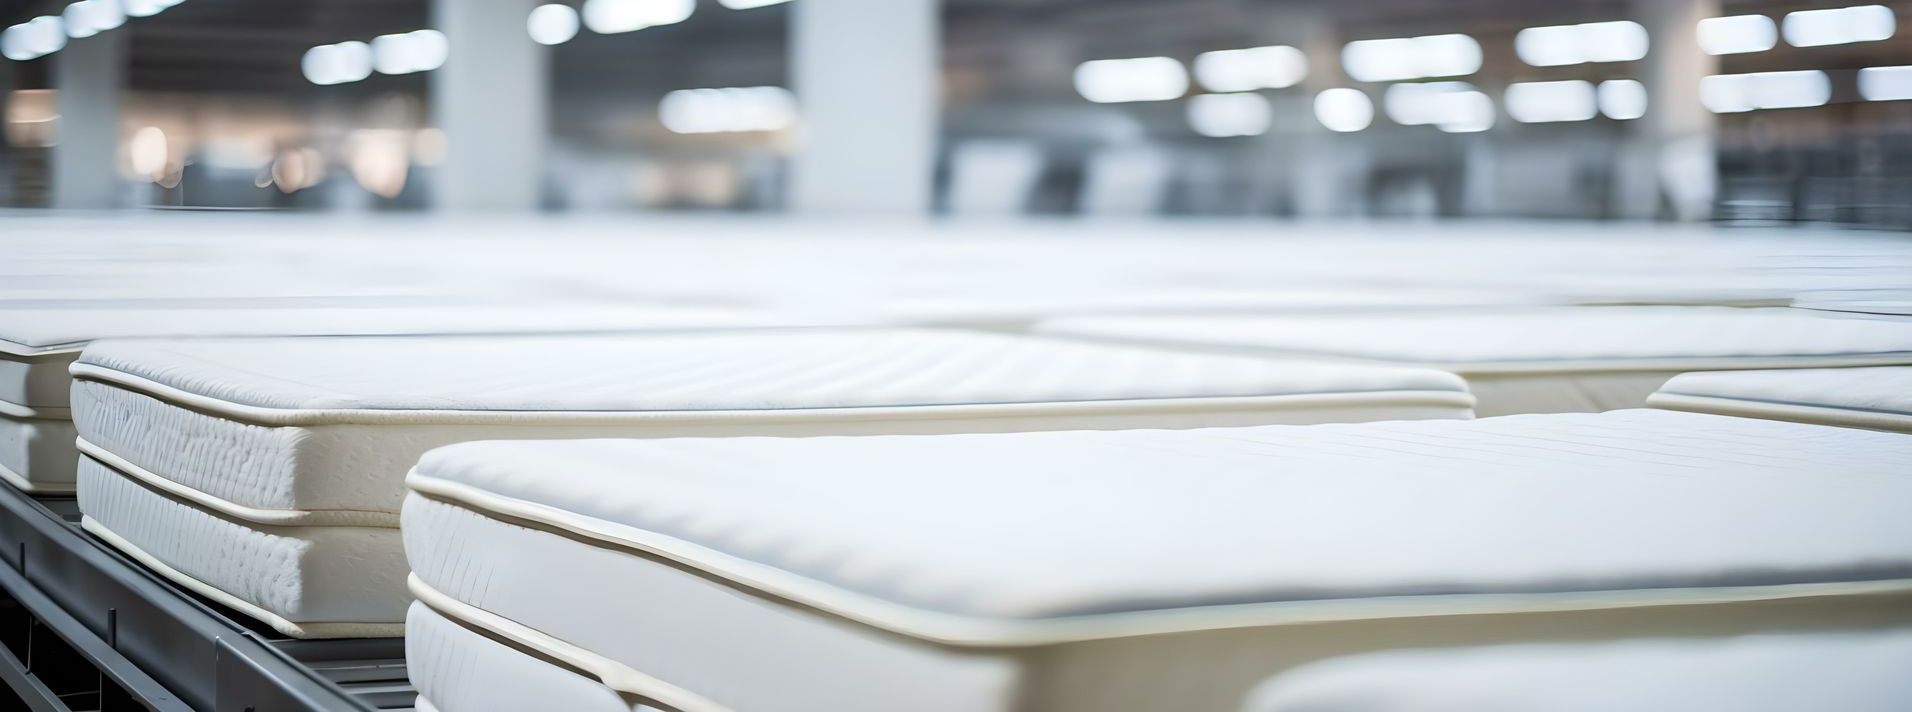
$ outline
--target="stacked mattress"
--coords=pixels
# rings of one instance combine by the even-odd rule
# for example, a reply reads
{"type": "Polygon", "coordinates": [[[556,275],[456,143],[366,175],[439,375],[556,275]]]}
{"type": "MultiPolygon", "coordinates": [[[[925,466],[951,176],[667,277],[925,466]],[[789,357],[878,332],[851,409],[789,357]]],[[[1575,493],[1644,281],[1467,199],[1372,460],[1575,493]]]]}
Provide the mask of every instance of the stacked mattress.
{"type": "Polygon", "coordinates": [[[71,368],[80,451],[79,502],[86,528],[163,574],[294,637],[397,635],[408,599],[397,526],[405,473],[424,451],[447,444],[485,439],[1000,432],[1073,428],[1163,428],[1469,417],[1471,400],[1461,379],[1438,371],[1335,364],[1298,364],[971,333],[920,330],[790,329],[664,335],[150,340],[104,341],[91,345],[71,368]]]}
{"type": "Polygon", "coordinates": [[[1494,646],[1465,650],[1405,651],[1359,655],[1318,663],[1272,679],[1259,690],[1243,712],[1463,712],[1537,710],[1552,712],[1615,712],[1625,710],[1730,710],[1736,712],[1796,712],[1800,710],[1839,710],[1843,712],[1898,712],[1912,708],[1912,628],[1881,632],[1758,635],[1722,641],[1659,640],[1494,646]]]}
{"type": "Polygon", "coordinates": [[[1912,367],[1877,367],[1867,368],[1704,372],[1682,375],[1669,381],[1647,401],[1656,408],[1912,433],[1912,367]]]}
{"type": "Polygon", "coordinates": [[[418,600],[409,617],[408,658],[423,710],[490,709],[500,700],[537,699],[544,708],[629,711],[639,704],[686,710],[1239,710],[1269,677],[1317,660],[1374,651],[1652,637],[1721,640],[1750,634],[1912,626],[1911,437],[1860,430],[1653,410],[1488,419],[1212,429],[787,439],[756,438],[464,443],[427,453],[409,477],[402,527],[418,600]],[[1809,537],[1783,522],[1818,522],[1809,537]]]}
{"type": "Polygon", "coordinates": [[[1710,307],[1583,307],[1494,310],[1461,313],[1355,314],[1332,316],[1149,316],[1060,319],[1037,326],[1036,333],[1109,341],[1144,343],[1210,351],[1300,356],[1439,368],[1465,376],[1478,399],[1477,414],[1484,416],[1526,413],[1589,412],[1638,407],[1667,380],[1688,370],[1775,369],[1912,364],[1912,322],[1832,318],[1805,310],[1710,307]]]}
{"type": "Polygon", "coordinates": [[[120,301],[112,309],[100,306],[100,300],[61,300],[62,306],[0,309],[0,479],[33,494],[71,494],[75,480],[74,430],[70,420],[68,368],[88,342],[98,339],[168,336],[402,334],[665,330],[735,326],[761,323],[755,318],[729,310],[607,307],[572,303],[506,307],[494,305],[422,306],[412,301],[388,302],[383,299],[353,299],[354,306],[242,308],[190,308],[154,306],[138,299],[120,301]]]}

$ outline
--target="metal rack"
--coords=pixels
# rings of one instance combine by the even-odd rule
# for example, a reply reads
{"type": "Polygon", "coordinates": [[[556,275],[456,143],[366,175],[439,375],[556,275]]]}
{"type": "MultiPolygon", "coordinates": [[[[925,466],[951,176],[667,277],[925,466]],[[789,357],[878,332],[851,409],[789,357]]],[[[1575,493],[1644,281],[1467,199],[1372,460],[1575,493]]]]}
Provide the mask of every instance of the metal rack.
{"type": "Polygon", "coordinates": [[[0,491],[0,679],[33,710],[204,710],[242,712],[293,710],[408,710],[416,696],[407,679],[402,639],[299,640],[283,637],[159,577],[81,531],[73,498],[34,498],[5,486],[0,491]]]}

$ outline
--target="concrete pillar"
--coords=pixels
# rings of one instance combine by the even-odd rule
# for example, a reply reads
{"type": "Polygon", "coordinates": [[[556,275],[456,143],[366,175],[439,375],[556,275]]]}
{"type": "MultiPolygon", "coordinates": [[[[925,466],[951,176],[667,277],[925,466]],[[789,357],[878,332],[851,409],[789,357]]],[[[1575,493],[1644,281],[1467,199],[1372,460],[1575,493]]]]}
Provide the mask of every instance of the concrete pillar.
{"type": "Polygon", "coordinates": [[[791,75],[803,118],[794,159],[791,206],[799,212],[919,215],[929,211],[939,131],[941,61],[939,0],[801,0],[792,4],[791,75]]]}
{"type": "Polygon", "coordinates": [[[1620,156],[1614,191],[1617,215],[1635,218],[1665,217],[1680,220],[1703,220],[1710,216],[1718,181],[1716,155],[1716,118],[1700,104],[1698,88],[1701,78],[1718,72],[1718,59],[1699,50],[1696,29],[1700,19],[1720,15],[1719,0],[1636,0],[1635,16],[1648,30],[1651,44],[1640,79],[1646,85],[1649,97],[1647,114],[1630,125],[1631,136],[1620,156]]]}
{"type": "Polygon", "coordinates": [[[433,27],[448,36],[449,54],[445,65],[430,74],[431,116],[447,137],[445,162],[433,172],[438,209],[461,212],[535,211],[540,205],[548,116],[549,77],[547,49],[531,40],[526,31],[527,15],[541,0],[433,0],[433,27]]]}
{"type": "Polygon", "coordinates": [[[119,101],[126,71],[126,31],[108,31],[88,38],[72,40],[52,57],[52,86],[57,90],[55,102],[59,116],[55,143],[50,156],[50,165],[53,206],[64,209],[107,209],[122,204],[118,173],[119,101]]]}
{"type": "MultiPolygon", "coordinates": [[[[1309,74],[1297,87],[1287,90],[1298,95],[1293,104],[1296,114],[1288,123],[1297,129],[1272,135],[1293,143],[1289,168],[1290,203],[1297,218],[1314,219],[1356,216],[1366,213],[1366,180],[1369,167],[1369,137],[1363,133],[1339,134],[1322,127],[1314,115],[1313,100],[1323,90],[1350,85],[1339,62],[1343,41],[1328,8],[1318,3],[1282,8],[1276,13],[1279,42],[1298,47],[1308,57],[1309,74]]],[[[1371,94],[1378,117],[1380,96],[1371,94]]]]}

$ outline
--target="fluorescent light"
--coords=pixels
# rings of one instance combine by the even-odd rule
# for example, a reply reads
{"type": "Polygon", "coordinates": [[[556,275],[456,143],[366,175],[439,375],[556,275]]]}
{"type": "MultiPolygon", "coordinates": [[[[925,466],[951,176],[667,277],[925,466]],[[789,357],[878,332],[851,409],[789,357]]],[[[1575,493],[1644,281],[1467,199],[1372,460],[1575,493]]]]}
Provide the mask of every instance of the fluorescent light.
{"type": "Polygon", "coordinates": [[[1615,21],[1529,28],[1521,30],[1515,37],[1516,54],[1530,66],[1560,66],[1596,62],[1634,61],[1646,56],[1649,46],[1649,37],[1644,27],[1635,21],[1615,21]]]}
{"type": "Polygon", "coordinates": [[[1331,131],[1346,133],[1364,130],[1371,125],[1374,114],[1373,102],[1365,93],[1353,88],[1335,88],[1322,91],[1316,96],[1313,106],[1317,121],[1331,131]]]}
{"type": "Polygon", "coordinates": [[[1219,92],[1237,92],[1290,87],[1306,77],[1308,66],[1306,56],[1298,49],[1288,46],[1268,46],[1252,48],[1206,52],[1196,57],[1193,68],[1196,79],[1207,90],[1219,92]]]}
{"type": "Polygon", "coordinates": [[[146,126],[135,132],[128,144],[128,158],[132,171],[137,175],[156,179],[160,177],[167,167],[169,149],[166,135],[162,129],[154,126],[146,126]]]}
{"type": "Polygon", "coordinates": [[[1701,104],[1714,113],[1734,113],[1765,109],[1794,108],[1824,105],[1829,100],[1831,92],[1829,79],[1825,72],[1817,70],[1801,70],[1728,75],[1715,75],[1702,78],[1699,88],[1701,104]]]}
{"type": "Polygon", "coordinates": [[[1492,101],[1468,82],[1438,82],[1396,84],[1388,87],[1383,99],[1385,111],[1390,119],[1400,125],[1433,125],[1443,131],[1456,133],[1484,131],[1494,124],[1494,111],[1492,101]]]}
{"type": "Polygon", "coordinates": [[[1883,101],[1912,99],[1912,65],[1898,66],[1874,67],[1861,69],[1858,73],[1858,88],[1862,97],[1871,101],[1883,101]]]}
{"type": "Polygon", "coordinates": [[[67,6],[62,14],[65,30],[68,36],[74,38],[86,38],[118,27],[123,24],[126,18],[118,0],[81,0],[67,6]]]}
{"type": "Polygon", "coordinates": [[[179,4],[183,0],[121,0],[126,15],[130,17],[146,17],[156,15],[163,11],[179,4]]]}
{"type": "Polygon", "coordinates": [[[1896,30],[1896,17],[1891,9],[1882,5],[1868,5],[1833,9],[1797,11],[1785,15],[1781,31],[1788,44],[1798,48],[1885,40],[1893,36],[1896,30]]]}
{"type": "Polygon", "coordinates": [[[1081,63],[1074,72],[1074,85],[1079,94],[1089,101],[1099,103],[1116,103],[1172,100],[1182,97],[1188,90],[1188,74],[1181,63],[1169,57],[1142,57],[1140,58],[1096,60],[1081,63]]]}
{"type": "Polygon", "coordinates": [[[1509,116],[1520,123],[1572,122],[1590,120],[1598,114],[1595,88],[1590,82],[1579,80],[1515,83],[1508,86],[1504,93],[1504,100],[1509,116]]]}
{"type": "Polygon", "coordinates": [[[659,120],[672,132],[684,134],[769,131],[781,130],[793,124],[796,117],[795,99],[791,92],[781,87],[766,86],[742,88],[712,88],[670,91],[659,103],[659,120]]]}
{"type": "Polygon", "coordinates": [[[372,41],[373,67],[379,73],[391,75],[406,74],[434,70],[442,66],[448,57],[448,40],[439,30],[422,29],[413,32],[378,36],[372,41]]]}
{"type": "Polygon", "coordinates": [[[349,41],[319,46],[309,49],[302,58],[301,69],[306,79],[314,84],[329,85],[358,81],[367,78],[373,72],[373,58],[370,46],[363,42],[349,41]]]}
{"type": "Polygon", "coordinates": [[[534,8],[527,17],[527,34],[537,43],[543,45],[558,45],[573,39],[580,29],[580,19],[577,11],[568,5],[558,4],[545,4],[534,8]]]}
{"type": "Polygon", "coordinates": [[[688,19],[695,11],[696,0],[586,0],[583,6],[582,18],[584,25],[594,32],[605,34],[629,32],[656,26],[674,24],[688,19]]]}
{"type": "Polygon", "coordinates": [[[1480,69],[1482,61],[1480,45],[1473,38],[1462,34],[1446,34],[1406,38],[1365,40],[1347,43],[1342,50],[1343,68],[1352,79],[1365,82],[1381,82],[1474,74],[1480,69]]]}
{"type": "Polygon", "coordinates": [[[65,47],[68,39],[62,18],[54,16],[41,16],[24,23],[13,25],[0,34],[0,54],[17,61],[26,61],[56,52],[65,47]]]}
{"type": "Polygon", "coordinates": [[[1617,120],[1631,120],[1643,117],[1649,105],[1649,95],[1644,85],[1639,81],[1628,79],[1616,79],[1601,82],[1597,89],[1597,101],[1601,113],[1609,118],[1617,120]]]}
{"type": "Polygon", "coordinates": [[[1192,129],[1203,136],[1214,138],[1253,136],[1265,133],[1272,125],[1272,109],[1267,99],[1260,95],[1248,93],[1208,94],[1191,97],[1187,107],[1187,117],[1192,129]]]}
{"type": "Polygon", "coordinates": [[[1696,29],[1698,43],[1702,51],[1711,55],[1739,54],[1771,50],[1778,42],[1778,30],[1772,19],[1762,15],[1742,15],[1702,19],[1696,29]]]}
{"type": "Polygon", "coordinates": [[[729,9],[736,10],[742,10],[768,6],[789,2],[791,0],[719,0],[719,4],[729,9]]]}

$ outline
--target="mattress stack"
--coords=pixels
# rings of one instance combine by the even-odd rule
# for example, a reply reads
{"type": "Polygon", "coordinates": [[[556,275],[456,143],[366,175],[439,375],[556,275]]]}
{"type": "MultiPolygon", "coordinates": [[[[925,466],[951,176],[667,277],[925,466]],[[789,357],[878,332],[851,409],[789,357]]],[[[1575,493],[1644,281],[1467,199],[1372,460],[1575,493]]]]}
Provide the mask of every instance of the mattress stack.
{"type": "MultiPolygon", "coordinates": [[[[1268,679],[1323,659],[1392,650],[1464,651],[1492,645],[1554,645],[1590,640],[1675,638],[1706,646],[1750,635],[1912,627],[1911,439],[1890,433],[1652,410],[1489,419],[1179,430],[784,439],[759,438],[467,443],[429,452],[411,474],[401,522],[413,576],[407,648],[421,709],[487,709],[506,699],[565,709],[1097,710],[1238,710],[1256,699],[1268,679]],[[1822,522],[1803,537],[1794,522],[1822,522]]],[[[1847,682],[1907,703],[1901,667],[1870,664],[1847,682]]]]}
{"type": "Polygon", "coordinates": [[[1648,397],[1675,375],[1692,371],[1912,365],[1912,322],[1834,318],[1802,310],[1711,307],[1582,307],[1470,311],[1465,313],[1349,314],[1326,316],[1115,316],[1060,319],[1036,326],[1035,333],[1065,337],[1153,345],[1221,353],[1320,358],[1443,369],[1465,377],[1479,401],[1477,412],[1482,416],[1530,413],[1592,412],[1644,406],[1648,397]]]}
{"type": "Polygon", "coordinates": [[[1682,375],[1671,380],[1647,401],[1656,408],[1912,433],[1912,367],[1876,367],[1868,368],[1706,372],[1682,375]]]}
{"type": "Polygon", "coordinates": [[[960,332],[860,329],[791,329],[646,335],[152,340],[101,341],[89,346],[71,368],[80,449],[79,504],[87,530],[175,581],[295,637],[397,636],[409,599],[398,529],[404,473],[429,449],[470,440],[972,433],[1062,429],[1179,428],[1431,418],[1469,418],[1472,401],[1460,379],[1434,370],[1290,363],[960,332]]]}
{"type": "Polygon", "coordinates": [[[169,300],[63,298],[29,308],[11,306],[0,310],[0,480],[34,495],[73,494],[77,461],[70,410],[68,367],[93,340],[189,336],[517,333],[703,329],[776,323],[770,319],[731,310],[605,306],[556,303],[513,306],[490,304],[431,304],[383,298],[322,298],[323,304],[234,306],[235,300],[221,299],[186,307],[169,300]]]}

